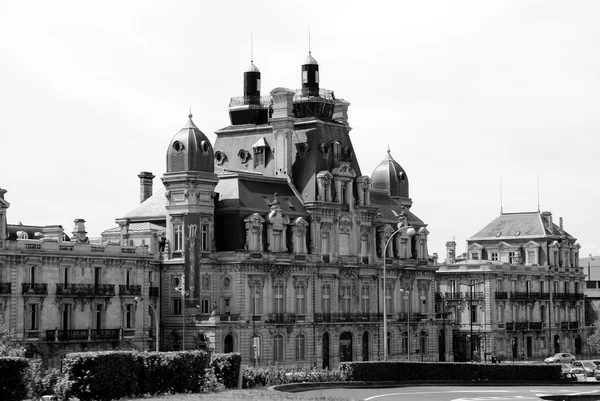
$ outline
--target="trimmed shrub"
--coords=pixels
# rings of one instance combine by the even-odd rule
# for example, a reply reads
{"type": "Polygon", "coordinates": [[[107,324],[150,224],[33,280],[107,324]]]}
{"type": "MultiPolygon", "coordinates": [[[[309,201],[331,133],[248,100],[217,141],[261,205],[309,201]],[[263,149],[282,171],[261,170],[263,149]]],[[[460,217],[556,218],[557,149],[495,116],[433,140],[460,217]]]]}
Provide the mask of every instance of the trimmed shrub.
{"type": "Polygon", "coordinates": [[[77,397],[82,401],[95,400],[108,400],[152,394],[198,392],[203,391],[203,385],[206,384],[205,373],[207,362],[206,352],[202,351],[162,352],[143,353],[132,351],[109,351],[105,352],[72,353],[66,355],[63,365],[63,370],[66,375],[64,379],[59,380],[56,393],[60,398],[77,397]]]}
{"type": "Polygon", "coordinates": [[[213,370],[216,377],[226,388],[237,388],[241,366],[241,353],[218,353],[216,354],[212,354],[211,359],[210,366],[213,370]]]}
{"type": "Polygon", "coordinates": [[[3,401],[16,401],[26,399],[28,395],[27,384],[27,372],[29,365],[27,358],[17,357],[0,357],[0,392],[3,401]]]}
{"type": "Polygon", "coordinates": [[[275,364],[264,367],[256,367],[245,365],[242,366],[243,372],[243,388],[251,388],[302,382],[337,382],[346,381],[344,374],[340,370],[336,369],[329,370],[303,366],[285,369],[275,364]]]}
{"type": "Polygon", "coordinates": [[[46,370],[41,366],[41,362],[30,362],[30,367],[28,371],[28,376],[29,398],[38,399],[45,395],[55,395],[55,387],[62,375],[60,371],[54,368],[46,370]]]}
{"type": "Polygon", "coordinates": [[[340,364],[340,369],[348,381],[391,381],[414,380],[422,381],[435,380],[462,381],[466,380],[475,381],[516,381],[539,382],[557,381],[561,379],[560,367],[556,365],[534,364],[520,365],[506,364],[460,363],[396,362],[346,362],[340,364]]]}

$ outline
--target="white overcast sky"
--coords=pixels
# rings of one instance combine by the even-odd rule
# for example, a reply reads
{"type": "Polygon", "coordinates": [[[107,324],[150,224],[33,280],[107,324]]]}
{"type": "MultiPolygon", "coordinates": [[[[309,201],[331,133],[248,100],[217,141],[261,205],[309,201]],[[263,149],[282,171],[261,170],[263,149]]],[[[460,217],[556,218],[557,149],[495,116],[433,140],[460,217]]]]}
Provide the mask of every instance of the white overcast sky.
{"type": "Polygon", "coordinates": [[[42,1],[0,0],[0,187],[8,190],[8,222],[38,225],[61,224],[70,234],[74,218],[85,218],[89,236],[96,237],[139,202],[139,171],[151,171],[156,175],[155,188],[165,170],[166,149],[173,135],[185,124],[190,106],[196,124],[214,143],[215,131],[228,125],[228,99],[242,94],[243,72],[250,63],[250,35],[254,36],[254,63],[262,73],[263,95],[276,87],[300,88],[300,66],[308,51],[308,28],[310,24],[312,55],[319,61],[321,86],[350,102],[349,117],[353,145],[363,173],[369,176],[391,147],[392,156],[407,170],[414,212],[427,223],[431,233],[429,250],[445,258],[445,242],[454,239],[462,252],[467,239],[500,214],[500,185],[502,181],[504,212],[535,211],[538,204],[537,177],[541,208],[552,212],[556,222],[562,215],[565,229],[579,240],[582,256],[600,253],[597,230],[600,214],[598,142],[600,127],[600,1],[479,1],[106,1],[42,1]]]}

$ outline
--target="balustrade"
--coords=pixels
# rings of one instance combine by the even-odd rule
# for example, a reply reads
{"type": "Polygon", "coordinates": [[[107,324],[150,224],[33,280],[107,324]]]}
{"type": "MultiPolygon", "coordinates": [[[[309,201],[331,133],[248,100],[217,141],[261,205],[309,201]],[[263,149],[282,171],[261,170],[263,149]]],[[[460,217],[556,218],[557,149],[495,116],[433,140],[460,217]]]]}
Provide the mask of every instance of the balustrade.
{"type": "Polygon", "coordinates": [[[11,283],[6,283],[2,282],[1,284],[0,282],[0,293],[4,294],[11,293],[11,283]]]}
{"type": "Polygon", "coordinates": [[[142,290],[141,285],[119,285],[119,295],[133,295],[138,296],[142,295],[142,290]]]}
{"type": "Polygon", "coordinates": [[[22,290],[23,294],[43,295],[47,295],[47,284],[37,283],[22,283],[22,290]]]}
{"type": "Polygon", "coordinates": [[[118,329],[89,329],[67,330],[46,330],[46,341],[78,341],[101,340],[120,340],[120,333],[121,329],[117,328],[118,329]]]}
{"type": "Polygon", "coordinates": [[[58,283],[56,289],[56,295],[79,296],[115,296],[115,284],[66,284],[58,283]]]}

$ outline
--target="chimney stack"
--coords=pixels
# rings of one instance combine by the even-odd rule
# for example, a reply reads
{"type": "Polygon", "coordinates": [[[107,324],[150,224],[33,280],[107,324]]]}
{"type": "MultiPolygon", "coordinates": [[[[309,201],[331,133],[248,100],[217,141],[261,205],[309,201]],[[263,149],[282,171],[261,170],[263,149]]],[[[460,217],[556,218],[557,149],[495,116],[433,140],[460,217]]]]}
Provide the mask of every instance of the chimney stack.
{"type": "Polygon", "coordinates": [[[85,226],[85,220],[83,219],[75,219],[74,221],[75,225],[73,230],[72,233],[76,243],[89,243],[89,240],[87,236],[87,232],[85,226]]]}
{"type": "Polygon", "coordinates": [[[153,179],[156,177],[150,172],[141,172],[138,176],[140,179],[140,203],[142,203],[152,195],[153,191],[153,179]]]}
{"type": "Polygon", "coordinates": [[[455,263],[455,259],[456,245],[455,241],[448,241],[446,244],[447,255],[446,258],[446,263],[450,264],[455,263]]]}

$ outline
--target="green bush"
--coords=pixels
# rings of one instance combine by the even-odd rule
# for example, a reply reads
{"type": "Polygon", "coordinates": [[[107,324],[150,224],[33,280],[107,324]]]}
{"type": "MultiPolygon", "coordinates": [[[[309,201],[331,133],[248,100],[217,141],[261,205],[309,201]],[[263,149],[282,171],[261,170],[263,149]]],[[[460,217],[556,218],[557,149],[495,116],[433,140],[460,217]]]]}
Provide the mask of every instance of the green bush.
{"type": "Polygon", "coordinates": [[[55,392],[60,398],[65,399],[71,396],[78,398],[82,401],[95,400],[108,400],[152,394],[198,392],[206,390],[202,386],[215,387],[215,383],[205,381],[205,370],[207,363],[206,351],[193,351],[149,353],[144,353],[129,351],[109,351],[107,352],[95,352],[67,354],[63,364],[64,378],[58,381],[57,388],[55,392]]]}
{"type": "Polygon", "coordinates": [[[0,357],[0,392],[3,401],[16,401],[25,399],[28,395],[27,384],[27,372],[29,365],[27,358],[17,357],[0,357]]]}
{"type": "Polygon", "coordinates": [[[28,376],[29,398],[38,399],[45,395],[56,395],[55,390],[56,385],[62,376],[61,372],[57,369],[53,368],[47,370],[42,367],[40,362],[35,361],[35,362],[30,363],[30,367],[28,372],[28,376]]]}
{"type": "Polygon", "coordinates": [[[307,366],[303,366],[291,368],[283,368],[275,364],[264,367],[243,366],[243,388],[251,388],[302,382],[338,382],[346,380],[344,374],[340,370],[336,369],[331,370],[315,368],[307,366]]]}
{"type": "Polygon", "coordinates": [[[559,366],[540,364],[515,365],[509,364],[461,363],[394,362],[348,362],[340,364],[340,369],[348,381],[392,381],[413,380],[428,381],[426,380],[457,381],[486,381],[490,380],[499,381],[555,381],[561,378],[559,366]]]}
{"type": "Polygon", "coordinates": [[[216,354],[212,354],[211,359],[210,366],[213,370],[218,380],[227,388],[237,388],[241,366],[241,353],[218,353],[216,354]]]}

